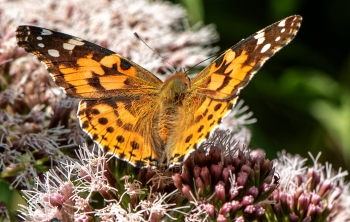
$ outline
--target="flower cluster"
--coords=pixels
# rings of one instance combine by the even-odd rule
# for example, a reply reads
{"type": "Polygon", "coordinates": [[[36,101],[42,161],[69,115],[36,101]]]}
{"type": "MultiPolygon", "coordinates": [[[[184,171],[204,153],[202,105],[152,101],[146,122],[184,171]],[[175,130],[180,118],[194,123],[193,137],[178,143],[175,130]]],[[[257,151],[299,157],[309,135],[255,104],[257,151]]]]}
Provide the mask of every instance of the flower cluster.
{"type": "Polygon", "coordinates": [[[350,201],[349,192],[350,184],[344,182],[344,177],[347,176],[347,172],[340,172],[336,173],[331,169],[331,165],[327,164],[324,166],[318,163],[317,158],[313,159],[315,164],[311,167],[304,167],[306,159],[303,159],[299,156],[292,156],[283,152],[279,157],[276,168],[280,175],[280,187],[273,192],[269,199],[275,203],[270,205],[265,204],[264,207],[267,211],[266,218],[271,221],[346,221],[350,220],[350,201]]]}
{"type": "Polygon", "coordinates": [[[146,220],[158,221],[162,218],[166,217],[175,220],[171,213],[183,212],[179,210],[187,207],[176,207],[169,199],[173,198],[176,191],[165,193],[155,192],[146,188],[142,188],[142,183],[136,179],[130,184],[130,176],[126,175],[117,179],[109,168],[106,162],[107,157],[100,151],[91,150],[87,147],[83,147],[77,154],[78,160],[68,160],[59,167],[58,170],[51,170],[42,177],[38,177],[35,182],[36,186],[30,190],[22,190],[29,205],[29,207],[21,205],[21,217],[27,221],[49,221],[55,218],[64,221],[94,221],[97,217],[103,221],[148,221],[146,220]],[[98,201],[101,197],[103,201],[98,201]]]}
{"type": "Polygon", "coordinates": [[[82,147],[77,155],[79,160],[68,160],[56,170],[51,170],[42,177],[37,178],[35,188],[23,191],[29,206],[22,206],[21,217],[28,221],[48,221],[55,218],[64,221],[92,221],[98,219],[104,221],[172,221],[177,220],[198,221],[349,221],[349,183],[344,183],[344,178],[348,173],[339,171],[338,175],[331,171],[330,166],[325,173],[323,167],[315,161],[315,165],[308,168],[304,166],[306,162],[299,157],[283,153],[273,167],[273,162],[266,159],[262,151],[249,152],[235,147],[228,149],[222,146],[230,139],[225,132],[220,132],[221,138],[214,137],[197,150],[193,152],[179,168],[165,169],[144,168],[137,170],[129,166],[124,168],[122,160],[115,166],[112,161],[106,162],[107,157],[99,151],[91,150],[87,147],[82,147]],[[115,167],[124,169],[115,170],[115,167]],[[230,155],[226,155],[229,149],[230,155]]]}
{"type": "Polygon", "coordinates": [[[190,155],[190,156],[184,163],[183,169],[182,173],[178,173],[173,176],[175,187],[189,200],[195,204],[195,208],[191,212],[203,213],[202,219],[209,217],[218,221],[226,221],[227,218],[234,219],[244,218],[252,220],[256,219],[264,215],[264,210],[260,203],[267,199],[277,186],[274,182],[274,174],[273,163],[266,159],[264,154],[259,156],[255,156],[249,155],[249,152],[244,152],[238,148],[233,152],[231,147],[230,155],[226,155],[227,147],[220,147],[218,141],[224,141],[224,138],[216,138],[216,145],[212,145],[208,142],[209,155],[204,150],[198,150],[190,155]]]}

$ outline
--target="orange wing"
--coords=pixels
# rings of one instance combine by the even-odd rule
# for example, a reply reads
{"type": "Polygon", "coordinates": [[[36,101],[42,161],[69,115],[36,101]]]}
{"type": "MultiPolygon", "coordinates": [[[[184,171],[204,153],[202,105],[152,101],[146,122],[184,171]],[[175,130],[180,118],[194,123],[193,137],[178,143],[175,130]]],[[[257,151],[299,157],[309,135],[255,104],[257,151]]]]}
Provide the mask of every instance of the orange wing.
{"type": "Polygon", "coordinates": [[[133,62],[112,51],[92,43],[73,36],[43,28],[32,26],[19,26],[17,30],[17,35],[18,45],[38,57],[38,59],[46,65],[56,84],[60,86],[71,96],[83,99],[93,99],[130,96],[130,92],[135,95],[155,94],[163,82],[150,72],[133,62]]]}
{"type": "Polygon", "coordinates": [[[190,152],[200,144],[204,140],[208,138],[210,134],[232,108],[238,97],[241,89],[245,87],[255,73],[259,70],[266,60],[270,58],[279,50],[290,42],[295,36],[300,26],[302,18],[297,15],[288,17],[267,27],[245,39],[229,49],[218,58],[195,77],[192,82],[192,87],[185,99],[185,113],[192,113],[181,122],[175,135],[169,142],[169,147],[173,147],[170,157],[171,162],[182,162],[190,152]]]}
{"type": "Polygon", "coordinates": [[[155,165],[158,159],[153,149],[162,146],[156,142],[160,140],[158,135],[151,132],[154,132],[152,120],[156,117],[158,109],[157,105],[151,97],[142,97],[138,98],[133,98],[122,100],[109,99],[99,100],[84,100],[80,102],[78,114],[80,124],[83,130],[90,135],[92,139],[100,145],[105,151],[113,154],[119,158],[128,161],[138,167],[155,165]]]}
{"type": "Polygon", "coordinates": [[[173,134],[175,136],[171,138],[170,137],[167,146],[172,147],[169,158],[170,163],[174,163],[183,162],[186,157],[199,146],[201,142],[208,138],[209,138],[210,133],[214,131],[214,128],[218,126],[221,122],[222,118],[231,110],[237,100],[237,96],[231,100],[214,100],[208,97],[202,96],[198,96],[196,97],[191,97],[192,105],[188,105],[185,109],[187,113],[191,113],[194,115],[185,115],[181,122],[177,132],[173,134]]]}
{"type": "Polygon", "coordinates": [[[131,61],[107,49],[73,36],[34,26],[19,26],[17,30],[18,45],[39,58],[47,67],[57,85],[61,86],[68,95],[82,99],[79,105],[78,118],[82,129],[100,146],[107,152],[112,153],[121,159],[125,160],[139,167],[153,164],[158,158],[152,150],[162,145],[156,143],[160,140],[152,127],[154,119],[158,111],[158,102],[155,97],[159,92],[162,82],[158,78],[148,71],[131,61]]]}

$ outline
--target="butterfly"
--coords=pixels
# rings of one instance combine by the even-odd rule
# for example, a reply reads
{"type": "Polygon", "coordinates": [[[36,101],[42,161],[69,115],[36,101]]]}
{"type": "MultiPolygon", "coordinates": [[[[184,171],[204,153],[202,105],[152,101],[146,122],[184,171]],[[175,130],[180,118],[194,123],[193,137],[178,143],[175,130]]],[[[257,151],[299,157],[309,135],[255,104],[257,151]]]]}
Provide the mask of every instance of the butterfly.
{"type": "Polygon", "coordinates": [[[144,167],[163,164],[173,165],[184,161],[188,155],[210,136],[213,131],[235,104],[240,92],[268,59],[293,39],[300,28],[302,17],[294,14],[255,33],[227,50],[191,80],[185,72],[179,71],[175,73],[163,82],[153,74],[132,61],[110,50],[76,37],[44,28],[26,25],[18,27],[16,33],[18,45],[36,56],[47,68],[53,79],[68,95],[80,99],[77,115],[81,128],[103,149],[121,159],[129,162],[136,167],[144,167]]]}

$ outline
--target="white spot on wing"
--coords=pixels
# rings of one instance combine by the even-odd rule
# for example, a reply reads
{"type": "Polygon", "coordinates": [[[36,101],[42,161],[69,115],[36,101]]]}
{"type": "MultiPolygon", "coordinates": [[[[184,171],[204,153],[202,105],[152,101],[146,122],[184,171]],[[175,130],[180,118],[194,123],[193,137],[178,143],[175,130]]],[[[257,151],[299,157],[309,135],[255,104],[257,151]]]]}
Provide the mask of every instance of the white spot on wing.
{"type": "Polygon", "coordinates": [[[260,39],[258,38],[264,37],[265,33],[266,32],[261,32],[254,36],[255,39],[260,39]]]}
{"type": "Polygon", "coordinates": [[[43,43],[39,43],[38,45],[41,49],[42,47],[43,49],[44,45],[43,43]]]}
{"type": "Polygon", "coordinates": [[[277,36],[275,40],[276,42],[280,40],[280,36],[279,36],[278,37],[277,36]]]}
{"type": "Polygon", "coordinates": [[[84,41],[83,43],[80,39],[69,39],[68,42],[70,44],[77,45],[81,46],[79,45],[84,45],[84,41]]]}
{"type": "Polygon", "coordinates": [[[259,41],[257,41],[257,45],[258,45],[262,44],[265,40],[265,36],[264,38],[265,34],[265,32],[264,31],[260,31],[253,37],[259,41]]]}
{"type": "Polygon", "coordinates": [[[263,38],[259,38],[257,44],[258,45],[262,44],[265,40],[265,37],[261,37],[263,38]]]}
{"type": "Polygon", "coordinates": [[[285,28],[283,28],[282,30],[281,28],[281,33],[285,32],[285,28]]]}
{"type": "Polygon", "coordinates": [[[265,45],[264,45],[262,49],[261,48],[261,53],[264,53],[270,48],[271,44],[269,43],[265,45]]]}
{"type": "Polygon", "coordinates": [[[40,36],[39,36],[35,39],[40,40],[44,39],[40,36]]]}
{"type": "Polygon", "coordinates": [[[286,20],[285,19],[281,21],[278,25],[280,27],[284,27],[285,25],[286,20]]]}
{"type": "Polygon", "coordinates": [[[49,55],[53,57],[59,57],[60,55],[59,56],[59,51],[58,51],[54,49],[49,49],[48,52],[49,55]]]}
{"type": "Polygon", "coordinates": [[[74,49],[75,45],[67,43],[64,43],[63,46],[64,49],[69,50],[70,50],[70,51],[74,49]]]}
{"type": "Polygon", "coordinates": [[[52,35],[52,32],[51,31],[46,29],[42,29],[41,34],[42,35],[52,35]]]}

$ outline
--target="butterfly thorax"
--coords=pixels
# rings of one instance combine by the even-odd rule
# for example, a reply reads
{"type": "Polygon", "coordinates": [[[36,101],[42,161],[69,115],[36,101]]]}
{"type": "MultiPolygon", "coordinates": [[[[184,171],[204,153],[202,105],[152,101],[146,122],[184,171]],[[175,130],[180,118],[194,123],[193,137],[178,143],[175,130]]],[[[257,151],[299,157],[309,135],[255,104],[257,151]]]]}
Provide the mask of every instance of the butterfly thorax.
{"type": "Polygon", "coordinates": [[[176,73],[165,80],[161,88],[159,96],[161,101],[165,104],[168,103],[171,105],[181,105],[185,94],[190,85],[190,80],[187,75],[183,72],[178,72],[176,73]]]}
{"type": "Polygon", "coordinates": [[[159,119],[158,124],[159,134],[163,145],[166,146],[168,139],[170,135],[178,125],[175,124],[179,123],[179,119],[183,113],[183,102],[186,95],[190,86],[190,80],[188,76],[183,72],[177,72],[164,81],[159,94],[160,107],[159,108],[159,119]]]}

